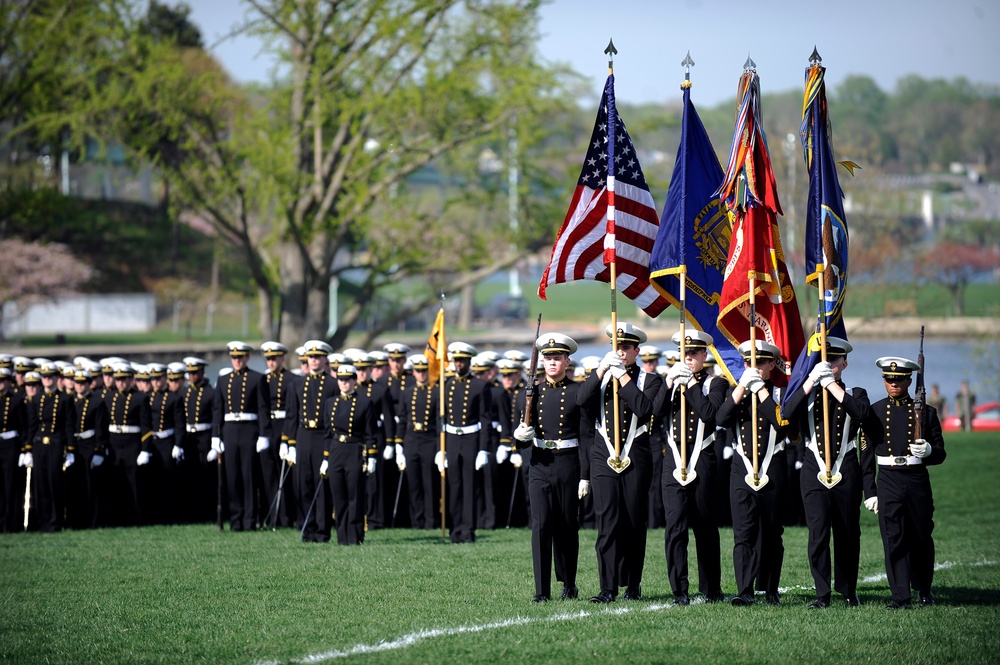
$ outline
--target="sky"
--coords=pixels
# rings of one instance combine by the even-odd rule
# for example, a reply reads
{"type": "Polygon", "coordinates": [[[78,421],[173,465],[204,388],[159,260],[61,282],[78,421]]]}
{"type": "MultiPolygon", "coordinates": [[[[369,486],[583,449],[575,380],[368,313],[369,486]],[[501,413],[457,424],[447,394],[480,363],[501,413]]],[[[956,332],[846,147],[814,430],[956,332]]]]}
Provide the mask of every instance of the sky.
{"type": "MultiPolygon", "coordinates": [[[[689,50],[696,64],[692,69],[692,100],[704,107],[735,100],[737,83],[748,54],[756,63],[763,94],[802,89],[807,61],[815,45],[827,69],[827,84],[833,89],[849,75],[868,74],[885,92],[892,92],[899,78],[912,72],[926,78],[953,79],[961,75],[973,82],[1000,85],[1000,2],[996,0],[832,0],[825,2],[791,0],[554,0],[541,8],[539,53],[545,61],[566,63],[591,81],[596,103],[607,74],[606,46],[612,38],[619,53],[614,58],[616,98],[623,103],[665,102],[679,98],[684,71],[680,64],[689,50]]],[[[192,20],[202,30],[203,40],[237,81],[266,81],[274,62],[261,52],[261,44],[248,38],[222,39],[247,11],[243,0],[188,0],[192,20]]]]}

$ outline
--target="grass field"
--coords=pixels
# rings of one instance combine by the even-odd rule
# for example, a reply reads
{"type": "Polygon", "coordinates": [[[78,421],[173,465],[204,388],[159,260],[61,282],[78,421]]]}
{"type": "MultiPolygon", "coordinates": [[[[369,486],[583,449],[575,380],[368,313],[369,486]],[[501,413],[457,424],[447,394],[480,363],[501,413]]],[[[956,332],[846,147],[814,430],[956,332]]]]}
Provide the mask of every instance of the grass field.
{"type": "MultiPolygon", "coordinates": [[[[402,530],[369,532],[365,545],[352,548],[298,543],[297,532],[219,533],[210,525],[0,536],[0,660],[15,663],[232,663],[345,661],[371,663],[621,662],[860,663],[997,663],[1000,645],[1000,441],[991,434],[949,435],[947,462],[931,470],[936,502],[936,606],[892,613],[882,609],[888,596],[876,519],[865,511],[862,518],[861,607],[806,611],[814,593],[805,555],[805,528],[786,529],[782,607],[696,604],[687,608],[672,607],[664,559],[662,529],[649,532],[643,600],[596,606],[582,600],[534,605],[529,531],[522,529],[480,532],[476,545],[445,545],[439,533],[402,530]]],[[[582,596],[598,591],[593,531],[583,531],[579,580],[582,596]]],[[[732,532],[722,531],[724,591],[735,592],[731,562],[732,532]]]]}

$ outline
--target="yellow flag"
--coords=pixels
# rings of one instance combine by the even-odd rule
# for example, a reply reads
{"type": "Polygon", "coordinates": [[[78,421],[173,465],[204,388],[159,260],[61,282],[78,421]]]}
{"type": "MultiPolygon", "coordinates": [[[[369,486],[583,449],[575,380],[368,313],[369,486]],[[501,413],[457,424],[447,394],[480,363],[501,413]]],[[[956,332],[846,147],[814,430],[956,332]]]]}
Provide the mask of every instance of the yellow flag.
{"type": "Polygon", "coordinates": [[[445,334],[444,310],[442,306],[438,313],[430,334],[424,353],[429,362],[429,379],[431,384],[435,383],[443,372],[442,364],[447,361],[447,344],[445,334]]]}

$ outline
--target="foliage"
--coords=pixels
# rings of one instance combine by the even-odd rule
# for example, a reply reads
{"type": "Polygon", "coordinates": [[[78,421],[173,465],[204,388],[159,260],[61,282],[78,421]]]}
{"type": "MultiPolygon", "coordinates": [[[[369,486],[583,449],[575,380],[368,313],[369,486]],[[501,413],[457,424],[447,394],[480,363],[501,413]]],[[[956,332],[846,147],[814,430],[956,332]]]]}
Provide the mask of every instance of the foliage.
{"type": "Polygon", "coordinates": [[[958,317],[964,315],[964,291],[972,279],[986,272],[1000,270],[1000,248],[956,243],[945,241],[925,250],[916,260],[915,271],[918,276],[926,280],[940,283],[947,288],[953,299],[956,308],[955,313],[958,317]]]}

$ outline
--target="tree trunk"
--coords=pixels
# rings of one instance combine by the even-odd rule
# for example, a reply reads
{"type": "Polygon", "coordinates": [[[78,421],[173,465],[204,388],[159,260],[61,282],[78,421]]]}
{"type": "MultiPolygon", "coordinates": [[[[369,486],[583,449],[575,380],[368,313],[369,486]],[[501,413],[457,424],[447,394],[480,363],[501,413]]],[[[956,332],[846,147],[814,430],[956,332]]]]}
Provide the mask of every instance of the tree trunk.
{"type": "Polygon", "coordinates": [[[262,288],[258,287],[258,297],[259,311],[258,326],[262,337],[266,340],[273,340],[281,338],[281,331],[276,329],[273,313],[274,309],[273,295],[269,289],[262,288]]]}
{"type": "Polygon", "coordinates": [[[285,244],[280,251],[280,284],[281,308],[280,327],[282,339],[298,345],[309,339],[325,339],[327,335],[329,300],[329,277],[324,273],[316,278],[295,244],[285,244]]]}

